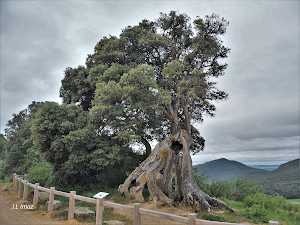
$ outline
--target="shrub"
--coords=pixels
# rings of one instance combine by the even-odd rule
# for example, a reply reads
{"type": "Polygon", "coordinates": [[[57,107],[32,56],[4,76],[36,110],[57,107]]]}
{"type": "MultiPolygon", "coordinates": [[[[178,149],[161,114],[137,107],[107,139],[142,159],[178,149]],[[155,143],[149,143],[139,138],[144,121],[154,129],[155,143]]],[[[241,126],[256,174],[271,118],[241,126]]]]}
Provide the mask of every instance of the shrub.
{"type": "Polygon", "coordinates": [[[204,213],[201,215],[202,219],[203,219],[211,221],[215,221],[224,222],[224,219],[222,217],[213,215],[211,214],[204,213]]]}
{"type": "Polygon", "coordinates": [[[255,186],[255,182],[246,178],[242,177],[239,177],[234,183],[234,189],[233,196],[231,196],[232,201],[233,200],[240,201],[244,201],[244,200],[247,196],[259,193],[263,193],[263,190],[261,186],[255,186]]]}
{"type": "Polygon", "coordinates": [[[268,223],[270,218],[268,210],[263,207],[262,206],[258,204],[255,204],[250,207],[248,207],[244,210],[243,215],[248,218],[252,220],[255,223],[262,223],[260,222],[268,223]]]}
{"type": "Polygon", "coordinates": [[[271,197],[261,193],[258,193],[251,196],[247,196],[244,201],[245,205],[248,207],[252,207],[254,205],[258,205],[264,208],[269,209],[274,208],[275,204],[274,203],[271,199],[271,197]]]}
{"type": "Polygon", "coordinates": [[[263,193],[263,190],[261,186],[256,186],[254,181],[248,179],[243,177],[239,177],[237,180],[233,181],[229,181],[217,179],[213,180],[212,183],[206,183],[206,181],[208,177],[205,172],[205,170],[202,174],[198,175],[198,171],[197,168],[194,168],[194,176],[197,183],[201,190],[213,197],[219,198],[222,197],[232,200],[237,201],[244,201],[244,200],[247,196],[252,195],[258,193],[263,193]]]}
{"type": "Polygon", "coordinates": [[[28,178],[30,183],[39,183],[41,187],[42,186],[46,186],[49,180],[49,179],[51,172],[51,166],[49,163],[45,163],[42,165],[37,165],[29,169],[28,174],[28,178]]]}

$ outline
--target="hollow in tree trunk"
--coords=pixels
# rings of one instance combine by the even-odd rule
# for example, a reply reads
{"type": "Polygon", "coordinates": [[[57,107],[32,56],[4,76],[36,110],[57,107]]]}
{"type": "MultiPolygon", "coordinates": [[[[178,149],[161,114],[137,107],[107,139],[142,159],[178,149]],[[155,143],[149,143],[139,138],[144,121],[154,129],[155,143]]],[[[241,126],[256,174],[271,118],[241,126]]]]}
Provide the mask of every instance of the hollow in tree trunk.
{"type": "Polygon", "coordinates": [[[191,156],[190,157],[189,148],[193,141],[190,135],[185,131],[180,131],[174,135],[170,136],[156,145],[154,149],[145,161],[130,174],[123,184],[119,186],[119,192],[135,199],[138,201],[143,202],[144,198],[142,194],[143,189],[147,184],[150,194],[149,200],[156,199],[166,202],[170,205],[174,202],[183,202],[192,205],[196,212],[201,210],[208,213],[211,207],[226,208],[233,211],[226,203],[211,197],[202,191],[198,186],[194,178],[191,156]],[[172,191],[172,182],[173,176],[175,179],[175,192],[172,191]]]}

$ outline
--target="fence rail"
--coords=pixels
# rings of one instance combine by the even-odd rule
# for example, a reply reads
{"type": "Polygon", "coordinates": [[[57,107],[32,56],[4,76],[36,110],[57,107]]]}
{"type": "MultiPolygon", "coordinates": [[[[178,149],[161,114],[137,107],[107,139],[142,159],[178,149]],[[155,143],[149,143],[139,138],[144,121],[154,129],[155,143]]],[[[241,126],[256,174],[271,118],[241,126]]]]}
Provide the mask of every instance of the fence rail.
{"type": "MultiPolygon", "coordinates": [[[[31,184],[27,178],[26,174],[24,175],[18,175],[14,173],[13,176],[13,187],[15,192],[18,192],[18,195],[22,196],[22,184],[24,184],[23,199],[26,200],[28,195],[28,186],[34,188],[33,205],[37,205],[38,201],[38,196],[39,190],[44,191],[50,193],[49,197],[48,210],[49,212],[53,211],[53,207],[54,195],[58,195],[68,197],[69,201],[68,220],[74,219],[75,200],[78,200],[96,204],[96,225],[101,225],[103,217],[103,211],[105,206],[119,209],[131,212],[133,213],[133,225],[141,225],[141,214],[156,217],[185,224],[192,225],[245,225],[243,224],[231,223],[211,221],[196,219],[196,214],[192,213],[188,214],[188,217],[183,217],[151,210],[141,208],[141,203],[134,203],[134,206],[128,206],[111,202],[105,201],[102,199],[96,199],[78,195],[76,195],[76,191],[70,191],[70,193],[55,190],[55,187],[46,188],[38,185],[40,183],[31,184]]],[[[274,225],[278,224],[278,222],[269,220],[269,225],[274,225]]]]}

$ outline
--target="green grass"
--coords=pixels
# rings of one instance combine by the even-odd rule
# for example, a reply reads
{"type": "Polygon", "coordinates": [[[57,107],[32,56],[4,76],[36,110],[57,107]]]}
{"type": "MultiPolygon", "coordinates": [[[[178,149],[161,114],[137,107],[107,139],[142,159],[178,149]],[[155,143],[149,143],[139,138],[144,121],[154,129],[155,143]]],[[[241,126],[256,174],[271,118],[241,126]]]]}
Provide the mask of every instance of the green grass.
{"type": "Polygon", "coordinates": [[[238,202],[222,198],[218,198],[223,201],[236,211],[236,213],[231,213],[227,210],[223,209],[221,214],[219,209],[213,209],[210,214],[203,213],[201,212],[197,214],[197,218],[201,219],[224,222],[236,223],[240,223],[247,222],[259,224],[266,223],[270,220],[274,220],[279,222],[279,224],[298,225],[300,220],[300,206],[289,202],[282,197],[274,197],[268,196],[254,195],[253,197],[249,197],[248,201],[242,202],[238,202]]]}
{"type": "Polygon", "coordinates": [[[300,205],[300,199],[288,199],[288,203],[289,202],[300,205]]]}
{"type": "Polygon", "coordinates": [[[57,200],[61,201],[63,205],[69,206],[69,198],[67,197],[62,196],[58,195],[56,195],[55,194],[54,199],[57,200]]]}

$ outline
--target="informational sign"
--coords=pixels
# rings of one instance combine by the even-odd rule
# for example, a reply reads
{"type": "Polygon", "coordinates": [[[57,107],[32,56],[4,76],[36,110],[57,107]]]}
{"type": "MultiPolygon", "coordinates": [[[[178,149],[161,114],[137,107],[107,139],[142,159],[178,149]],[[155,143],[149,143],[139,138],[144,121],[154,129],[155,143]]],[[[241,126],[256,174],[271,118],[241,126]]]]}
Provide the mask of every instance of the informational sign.
{"type": "Polygon", "coordinates": [[[105,192],[104,192],[100,192],[93,196],[95,198],[100,198],[101,199],[110,194],[105,192]]]}

